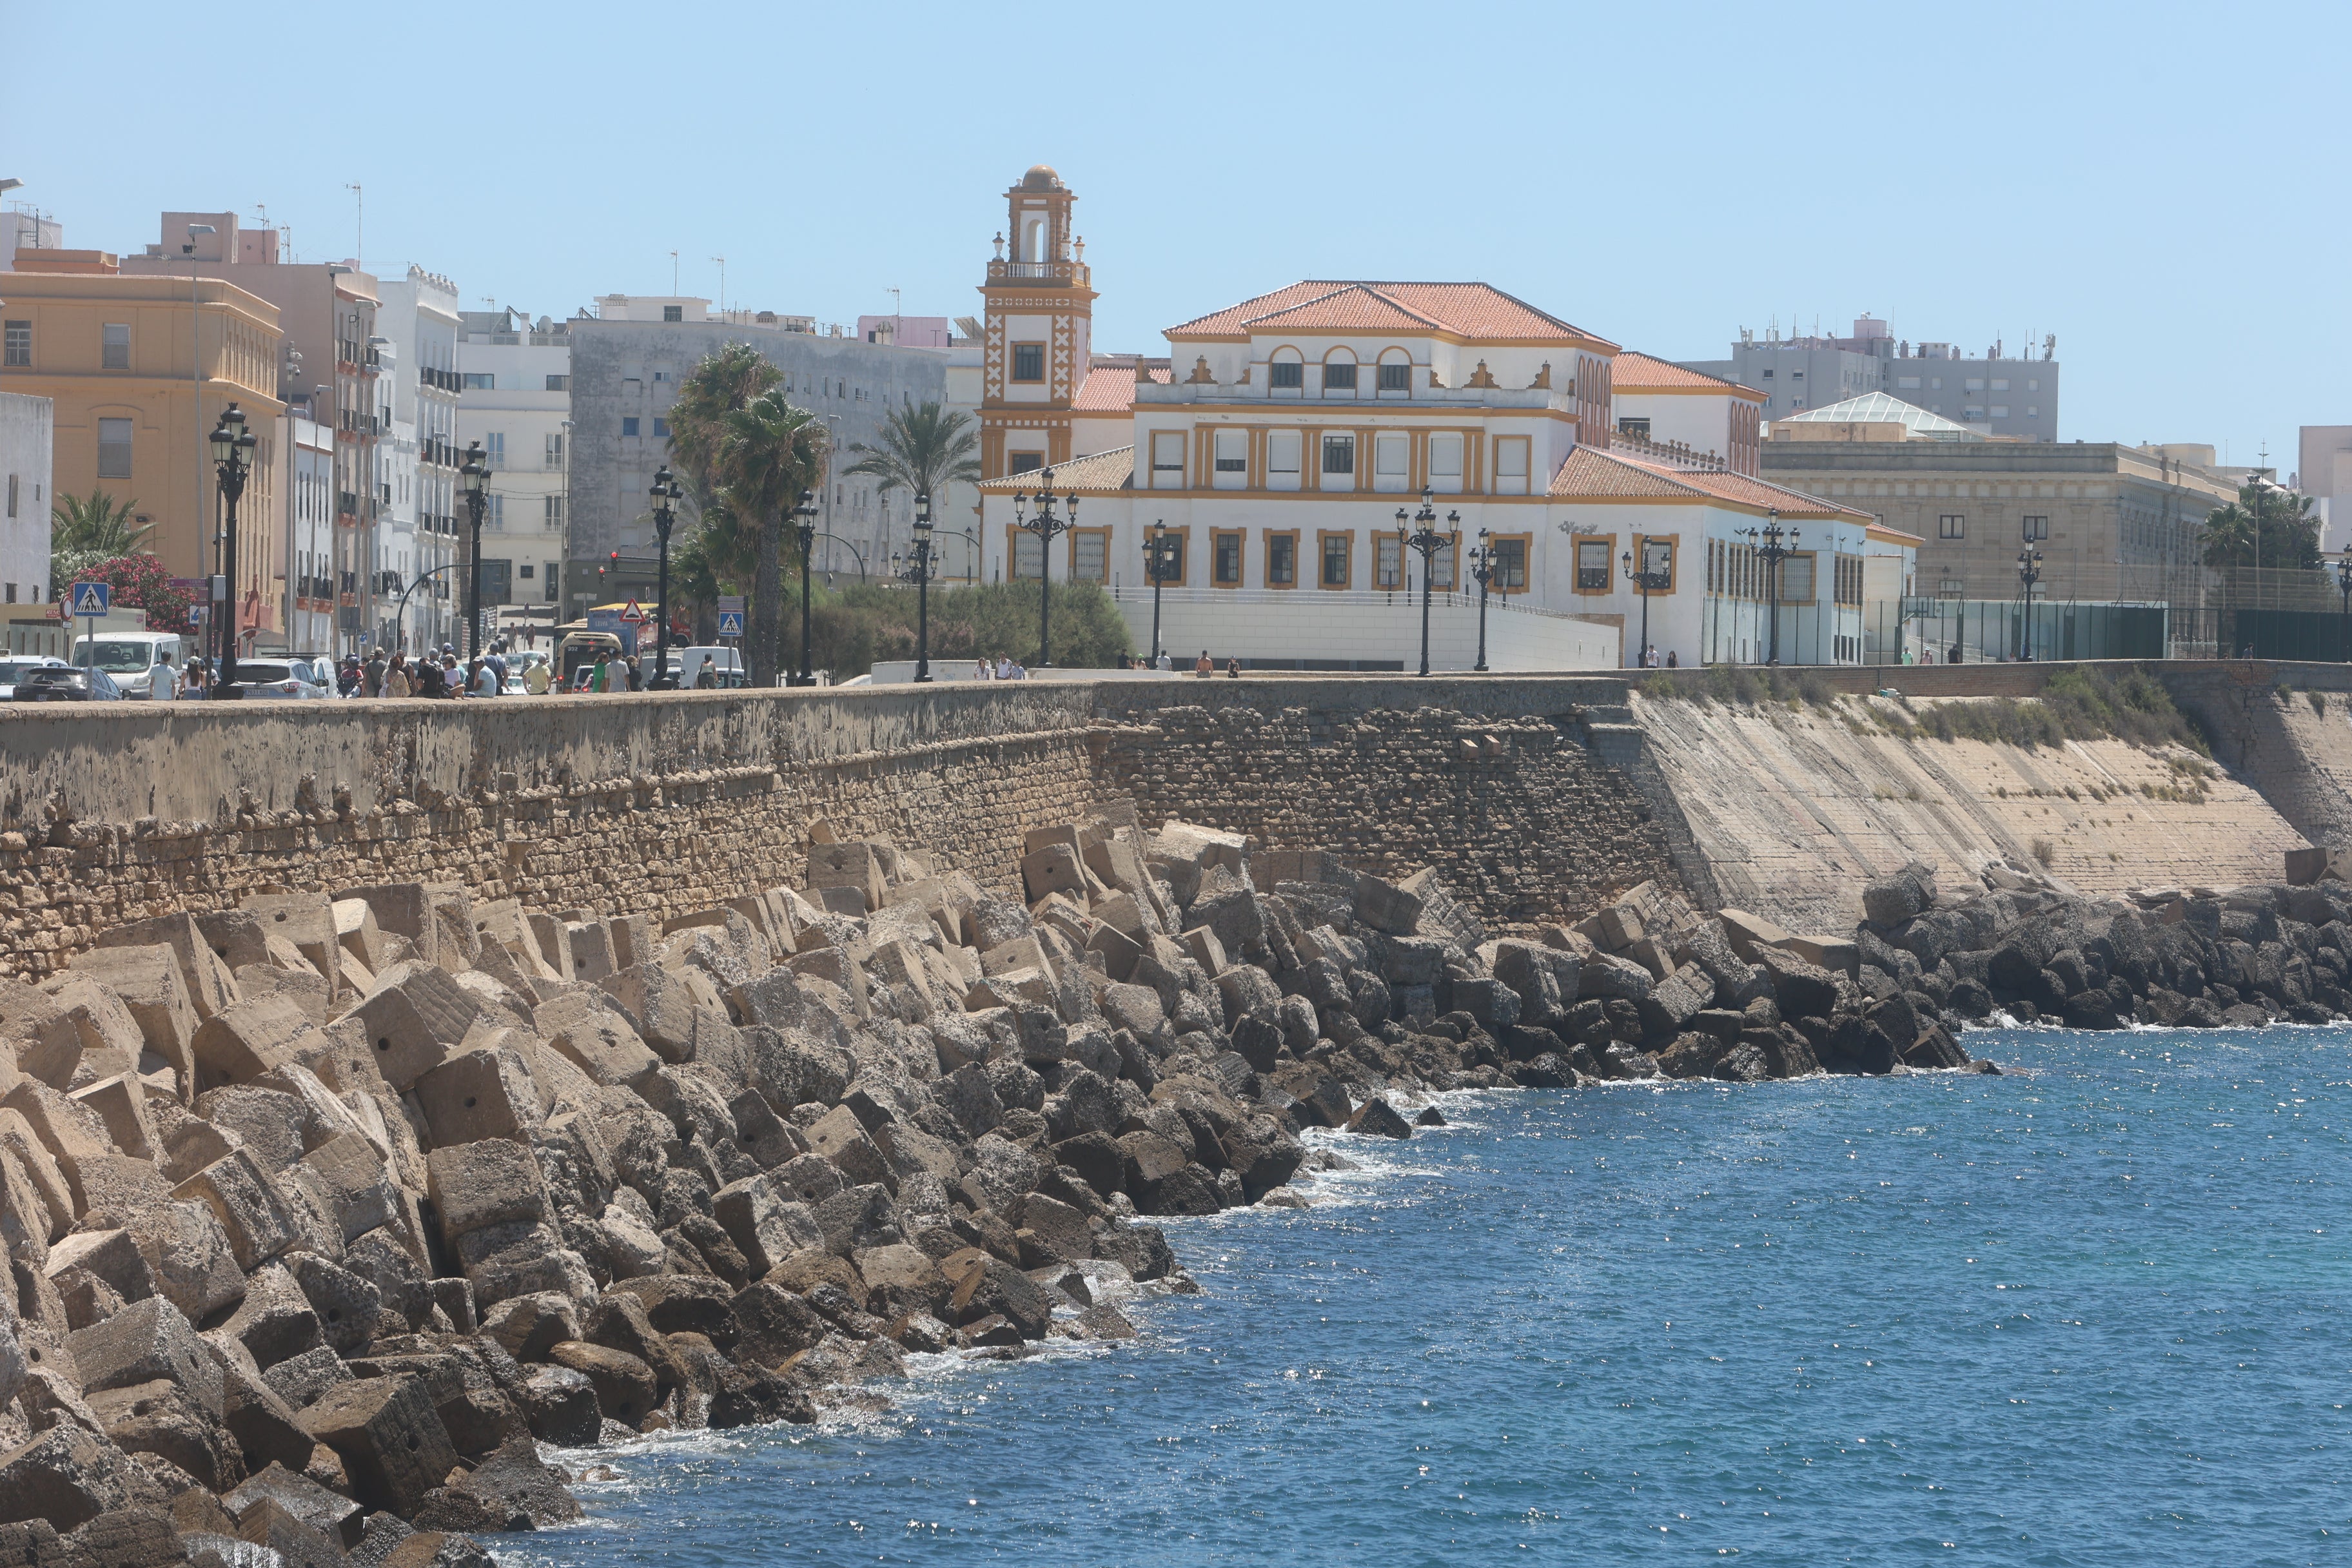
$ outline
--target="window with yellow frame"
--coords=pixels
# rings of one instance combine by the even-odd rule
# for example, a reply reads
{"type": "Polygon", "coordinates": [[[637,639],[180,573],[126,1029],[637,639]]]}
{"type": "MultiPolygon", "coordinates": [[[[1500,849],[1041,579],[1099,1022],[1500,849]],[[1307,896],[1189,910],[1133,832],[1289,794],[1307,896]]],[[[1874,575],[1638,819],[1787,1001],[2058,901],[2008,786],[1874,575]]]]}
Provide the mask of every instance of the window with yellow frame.
{"type": "Polygon", "coordinates": [[[1106,526],[1072,528],[1067,534],[1067,574],[1070,581],[1108,584],[1111,530],[1106,526]]]}
{"type": "Polygon", "coordinates": [[[1270,589],[1288,590],[1297,586],[1299,565],[1298,555],[1299,530],[1265,531],[1264,535],[1265,564],[1265,585],[1270,589]]]}
{"type": "MultiPolygon", "coordinates": [[[[1189,549],[1190,527],[1167,527],[1163,532],[1172,545],[1172,558],[1176,571],[1161,582],[1162,587],[1181,587],[1188,584],[1190,566],[1189,549]]],[[[1147,589],[1151,586],[1149,564],[1151,533],[1148,527],[1144,531],[1138,553],[1141,563],[1138,569],[1138,576],[1147,589]]]]}
{"type": "Polygon", "coordinates": [[[1490,534],[1486,542],[1490,551],[1494,571],[1490,583],[1491,591],[1496,594],[1518,594],[1528,591],[1533,535],[1529,533],[1490,534]]]}
{"type": "Polygon", "coordinates": [[[1355,535],[1351,531],[1318,531],[1317,583],[1318,588],[1328,591],[1345,590],[1352,586],[1352,548],[1355,535]]]}
{"type": "Polygon", "coordinates": [[[1238,588],[1243,586],[1245,552],[1245,533],[1240,530],[1213,530],[1211,533],[1211,584],[1217,588],[1238,588]]]}

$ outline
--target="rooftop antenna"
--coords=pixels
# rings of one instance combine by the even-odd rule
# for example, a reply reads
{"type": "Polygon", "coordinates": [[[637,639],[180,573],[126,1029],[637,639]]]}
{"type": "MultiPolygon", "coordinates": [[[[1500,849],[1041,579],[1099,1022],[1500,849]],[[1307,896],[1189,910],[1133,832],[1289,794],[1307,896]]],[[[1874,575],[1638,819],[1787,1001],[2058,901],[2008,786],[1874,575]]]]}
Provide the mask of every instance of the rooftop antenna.
{"type": "Polygon", "coordinates": [[[679,285],[679,252],[674,248],[669,251],[673,263],[673,297],[677,296],[679,285]]]}
{"type": "Polygon", "coordinates": [[[726,314],[725,275],[726,259],[722,255],[710,259],[719,268],[719,300],[722,321],[726,314]]]}
{"type": "Polygon", "coordinates": [[[344,187],[353,192],[355,199],[355,247],[353,259],[354,267],[363,271],[363,194],[362,185],[358,183],[347,183],[344,187]]]}

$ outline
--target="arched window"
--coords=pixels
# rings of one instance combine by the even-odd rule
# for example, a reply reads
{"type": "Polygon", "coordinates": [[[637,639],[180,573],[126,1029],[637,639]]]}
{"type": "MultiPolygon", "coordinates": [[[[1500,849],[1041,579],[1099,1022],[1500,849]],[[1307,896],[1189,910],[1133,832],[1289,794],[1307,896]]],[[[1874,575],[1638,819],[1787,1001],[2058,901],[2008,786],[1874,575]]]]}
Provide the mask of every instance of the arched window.
{"type": "Polygon", "coordinates": [[[1412,363],[1408,352],[1402,347],[1391,347],[1381,351],[1377,370],[1377,391],[1382,397],[1397,397],[1409,396],[1412,390],[1412,363]]]}
{"type": "Polygon", "coordinates": [[[1358,363],[1352,352],[1343,347],[1328,352],[1323,365],[1323,390],[1327,395],[1354,395],[1358,387],[1358,363]]]}
{"type": "Polygon", "coordinates": [[[1277,393],[1298,393],[1304,386],[1304,357],[1297,348],[1285,346],[1275,350],[1269,363],[1269,386],[1277,393]]]}

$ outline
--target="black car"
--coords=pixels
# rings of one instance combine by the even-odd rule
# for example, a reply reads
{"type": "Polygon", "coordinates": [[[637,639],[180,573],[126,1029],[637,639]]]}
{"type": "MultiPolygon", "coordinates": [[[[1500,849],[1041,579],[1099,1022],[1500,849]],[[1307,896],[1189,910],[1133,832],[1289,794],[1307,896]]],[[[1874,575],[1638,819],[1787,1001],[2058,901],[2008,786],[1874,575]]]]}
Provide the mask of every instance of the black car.
{"type": "Polygon", "coordinates": [[[84,667],[47,666],[26,669],[18,679],[14,689],[14,700],[21,701],[76,701],[123,700],[120,688],[104,670],[84,667]]]}

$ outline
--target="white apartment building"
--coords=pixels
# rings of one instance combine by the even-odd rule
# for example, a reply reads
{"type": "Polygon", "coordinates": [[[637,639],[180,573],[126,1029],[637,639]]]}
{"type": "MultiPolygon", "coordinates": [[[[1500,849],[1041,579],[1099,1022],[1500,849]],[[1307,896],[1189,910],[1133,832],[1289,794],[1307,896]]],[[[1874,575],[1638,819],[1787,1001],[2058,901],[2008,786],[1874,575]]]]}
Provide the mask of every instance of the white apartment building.
{"type": "Polygon", "coordinates": [[[277,452],[285,468],[278,488],[287,508],[286,559],[280,563],[288,652],[324,656],[335,650],[339,586],[336,555],[335,428],[290,412],[279,419],[277,452]]]}
{"type": "Polygon", "coordinates": [[[387,477],[401,510],[390,528],[398,537],[380,540],[376,634],[388,647],[413,649],[457,640],[461,607],[457,496],[459,486],[457,340],[459,331],[458,288],[451,279],[412,265],[404,277],[380,284],[377,331],[394,345],[378,395],[387,399],[394,439],[387,477]]]}
{"type": "Polygon", "coordinates": [[[49,397],[0,392],[0,589],[7,605],[45,603],[49,573],[55,411],[49,397]]]}
{"type": "MultiPolygon", "coordinates": [[[[562,566],[565,556],[571,451],[571,352],[568,324],[542,316],[535,322],[513,310],[461,312],[456,359],[459,383],[456,439],[459,462],[471,443],[480,442],[490,474],[482,534],[483,605],[498,609],[497,626],[549,627],[560,619],[562,566]]],[[[461,561],[468,549],[467,518],[458,502],[457,548],[461,561]]],[[[462,569],[453,591],[463,595],[462,569]]]]}

